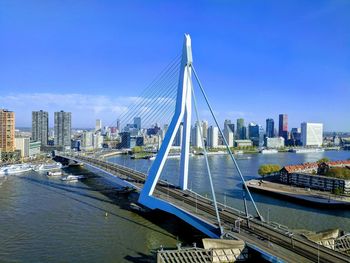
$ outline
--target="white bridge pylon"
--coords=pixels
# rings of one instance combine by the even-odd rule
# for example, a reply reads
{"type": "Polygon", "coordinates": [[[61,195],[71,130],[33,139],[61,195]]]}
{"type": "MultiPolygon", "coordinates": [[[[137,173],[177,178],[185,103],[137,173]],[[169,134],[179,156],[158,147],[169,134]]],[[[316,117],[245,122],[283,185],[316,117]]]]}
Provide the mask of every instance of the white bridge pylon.
{"type": "Polygon", "coordinates": [[[154,190],[159,179],[175,137],[180,127],[181,123],[183,123],[182,136],[181,151],[180,168],[179,185],[183,191],[188,188],[189,153],[190,149],[191,116],[192,100],[191,96],[192,92],[192,71],[191,67],[192,63],[192,58],[191,39],[189,35],[185,33],[185,37],[180,68],[178,89],[177,94],[176,106],[174,114],[157,155],[149,171],[147,179],[140,195],[140,202],[145,201],[145,199],[153,194],[154,190]]]}

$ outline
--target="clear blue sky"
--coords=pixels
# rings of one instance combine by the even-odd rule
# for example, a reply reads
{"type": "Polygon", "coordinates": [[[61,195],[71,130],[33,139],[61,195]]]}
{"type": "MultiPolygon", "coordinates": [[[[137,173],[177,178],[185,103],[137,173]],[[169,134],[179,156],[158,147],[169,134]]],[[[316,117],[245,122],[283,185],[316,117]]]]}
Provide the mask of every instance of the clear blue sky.
{"type": "Polygon", "coordinates": [[[121,107],[129,97],[138,95],[172,58],[181,52],[183,33],[191,33],[195,65],[220,120],[227,118],[234,119],[241,117],[265,125],[265,119],[271,117],[277,122],[278,113],[288,113],[291,127],[298,127],[301,121],[323,122],[326,130],[350,131],[350,0],[318,1],[240,1],[236,0],[224,1],[77,1],[31,1],[1,0],[0,7],[0,106],[16,111],[17,126],[30,126],[31,110],[45,109],[51,113],[61,109],[73,112],[73,127],[93,127],[95,118],[100,118],[107,124],[113,121],[121,107]]]}

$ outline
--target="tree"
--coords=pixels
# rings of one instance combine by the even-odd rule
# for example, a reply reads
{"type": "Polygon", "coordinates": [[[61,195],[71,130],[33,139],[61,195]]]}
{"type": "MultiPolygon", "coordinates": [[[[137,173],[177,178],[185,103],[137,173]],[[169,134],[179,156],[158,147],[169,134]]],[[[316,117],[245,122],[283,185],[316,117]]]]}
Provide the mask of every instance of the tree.
{"type": "Polygon", "coordinates": [[[132,150],[133,153],[139,153],[143,151],[143,148],[140,146],[135,146],[132,150]]]}
{"type": "Polygon", "coordinates": [[[280,172],[281,167],[277,164],[264,164],[259,167],[258,174],[262,176],[264,179],[265,175],[267,175],[278,172],[279,170],[280,172]]]}
{"type": "Polygon", "coordinates": [[[331,159],[325,157],[320,159],[316,162],[318,163],[329,162],[330,160],[331,159]]]}

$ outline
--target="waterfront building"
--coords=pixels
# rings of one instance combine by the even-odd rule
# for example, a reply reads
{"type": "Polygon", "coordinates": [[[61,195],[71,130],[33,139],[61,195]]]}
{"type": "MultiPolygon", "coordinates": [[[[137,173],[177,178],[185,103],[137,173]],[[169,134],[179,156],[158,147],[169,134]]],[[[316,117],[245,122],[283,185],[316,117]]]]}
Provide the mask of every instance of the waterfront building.
{"type": "Polygon", "coordinates": [[[101,149],[103,145],[103,135],[102,137],[101,132],[97,132],[93,134],[92,139],[92,145],[94,149],[101,149]]]}
{"type": "Polygon", "coordinates": [[[241,130],[241,137],[240,135],[241,140],[246,140],[248,136],[247,135],[247,127],[245,126],[243,126],[241,130]]]}
{"type": "Polygon", "coordinates": [[[285,140],[286,142],[289,138],[288,133],[288,115],[286,114],[280,114],[279,117],[279,127],[278,136],[283,137],[285,140]]]}
{"type": "Polygon", "coordinates": [[[224,131],[223,129],[224,136],[226,140],[229,147],[233,147],[234,143],[234,131],[231,129],[235,127],[233,125],[232,127],[231,120],[225,120],[224,125],[224,131]]]}
{"type": "Polygon", "coordinates": [[[237,118],[236,133],[236,139],[246,139],[246,134],[247,133],[243,134],[244,120],[243,118],[239,118],[238,120],[237,118]]]}
{"type": "Polygon", "coordinates": [[[14,152],[15,150],[15,114],[13,111],[9,111],[5,109],[0,109],[0,152],[14,152]]]}
{"type": "Polygon", "coordinates": [[[256,124],[254,123],[250,123],[248,126],[248,132],[249,138],[253,143],[253,145],[258,147],[262,147],[264,143],[264,131],[261,125],[256,124]]]}
{"type": "Polygon", "coordinates": [[[62,146],[65,148],[70,148],[71,146],[71,113],[69,112],[59,111],[61,112],[55,112],[54,115],[54,141],[56,146],[62,146]]]}
{"type": "Polygon", "coordinates": [[[275,138],[266,137],[265,140],[265,146],[268,148],[276,149],[281,148],[285,146],[285,139],[282,137],[273,137],[275,138]]]}
{"type": "Polygon", "coordinates": [[[141,117],[134,117],[134,124],[136,129],[141,130],[141,117]]]}
{"type": "Polygon", "coordinates": [[[246,140],[235,140],[235,147],[248,147],[253,146],[253,142],[250,140],[244,139],[246,140]]]}
{"type": "Polygon", "coordinates": [[[323,142],[323,124],[321,123],[309,123],[305,122],[301,124],[301,141],[303,146],[315,146],[319,147],[322,146],[323,142]]]}
{"type": "Polygon", "coordinates": [[[192,127],[191,138],[191,145],[194,147],[201,148],[203,147],[202,142],[201,135],[202,131],[202,127],[200,122],[197,121],[194,127],[192,127]]]}
{"type": "Polygon", "coordinates": [[[102,121],[100,119],[96,119],[95,130],[95,132],[100,131],[102,131],[102,121]]]}
{"type": "Polygon", "coordinates": [[[181,146],[182,142],[183,132],[183,123],[181,123],[175,137],[174,141],[173,146],[181,146]]]}
{"type": "Polygon", "coordinates": [[[266,137],[272,138],[275,137],[274,130],[275,129],[274,126],[274,120],[272,118],[268,118],[267,120],[266,118],[266,137]]]}
{"type": "Polygon", "coordinates": [[[30,139],[31,138],[25,137],[16,137],[15,140],[16,150],[19,150],[21,158],[24,158],[29,157],[30,139]]]}
{"type": "Polygon", "coordinates": [[[49,128],[49,117],[48,112],[41,110],[39,111],[32,111],[32,133],[31,137],[32,141],[40,141],[42,146],[46,146],[48,142],[49,128]]]}
{"type": "Polygon", "coordinates": [[[208,146],[211,148],[217,148],[218,146],[218,139],[219,135],[218,137],[219,132],[218,131],[218,127],[214,126],[210,126],[208,129],[208,146]]]}
{"type": "Polygon", "coordinates": [[[208,121],[204,120],[203,122],[202,120],[202,125],[203,137],[205,141],[207,140],[208,136],[208,121]]]}
{"type": "Polygon", "coordinates": [[[130,132],[122,132],[120,133],[121,141],[121,147],[119,148],[130,148],[130,144],[131,140],[130,132]]]}
{"type": "Polygon", "coordinates": [[[299,128],[292,128],[291,131],[290,141],[289,145],[296,146],[300,146],[301,144],[301,129],[299,128]]]}

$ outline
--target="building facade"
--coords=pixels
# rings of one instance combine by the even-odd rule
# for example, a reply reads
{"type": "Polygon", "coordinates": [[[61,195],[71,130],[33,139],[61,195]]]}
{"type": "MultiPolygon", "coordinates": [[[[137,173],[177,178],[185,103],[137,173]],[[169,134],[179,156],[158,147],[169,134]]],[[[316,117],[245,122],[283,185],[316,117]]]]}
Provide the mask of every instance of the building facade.
{"type": "Polygon", "coordinates": [[[244,130],[243,132],[244,124],[244,120],[243,118],[239,118],[238,120],[237,118],[236,133],[236,138],[239,139],[244,139],[242,140],[246,139],[246,134],[243,134],[244,130]]]}
{"type": "Polygon", "coordinates": [[[208,145],[210,148],[214,148],[218,147],[218,127],[214,126],[210,126],[208,129],[208,145]]]}
{"type": "Polygon", "coordinates": [[[59,111],[61,112],[55,112],[54,115],[54,142],[56,146],[62,146],[66,148],[70,148],[71,146],[71,113],[69,112],[59,111]]]}
{"type": "Polygon", "coordinates": [[[301,124],[301,142],[303,146],[316,146],[318,147],[322,146],[323,142],[323,124],[321,123],[307,123],[305,122],[301,124]]]}
{"type": "Polygon", "coordinates": [[[279,125],[278,136],[283,137],[285,140],[286,142],[288,139],[288,115],[286,114],[280,114],[279,117],[279,125]]]}
{"type": "Polygon", "coordinates": [[[0,109],[0,151],[3,152],[14,152],[16,147],[15,146],[15,113],[4,109],[0,109]]]}
{"type": "Polygon", "coordinates": [[[49,126],[49,119],[48,112],[46,112],[41,110],[39,111],[33,111],[32,114],[32,141],[40,141],[42,146],[46,146],[48,144],[49,126]]]}
{"type": "Polygon", "coordinates": [[[29,157],[30,139],[31,138],[21,137],[16,137],[15,140],[16,150],[19,150],[21,158],[24,158],[29,157]]]}
{"type": "Polygon", "coordinates": [[[274,130],[275,129],[274,126],[274,120],[272,118],[268,118],[267,120],[266,118],[266,137],[272,138],[275,137],[274,130]]]}
{"type": "Polygon", "coordinates": [[[283,137],[278,137],[272,138],[266,137],[265,140],[265,146],[268,148],[276,149],[281,148],[285,146],[285,141],[283,137]]]}

